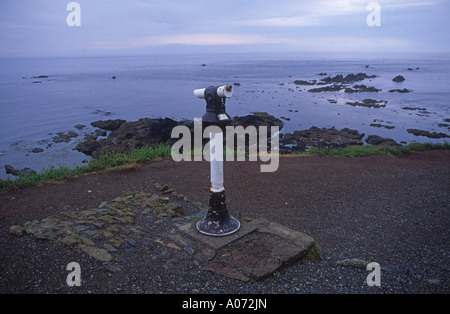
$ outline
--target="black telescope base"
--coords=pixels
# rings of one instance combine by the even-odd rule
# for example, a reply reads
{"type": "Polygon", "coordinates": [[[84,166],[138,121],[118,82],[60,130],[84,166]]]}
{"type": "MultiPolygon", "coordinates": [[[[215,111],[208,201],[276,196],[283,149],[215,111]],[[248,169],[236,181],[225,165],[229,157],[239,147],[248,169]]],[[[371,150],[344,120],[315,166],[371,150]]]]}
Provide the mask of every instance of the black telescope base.
{"type": "Polygon", "coordinates": [[[199,232],[206,235],[215,236],[226,236],[234,233],[239,230],[240,226],[240,222],[235,218],[229,215],[228,211],[225,204],[225,196],[224,191],[220,192],[210,192],[210,207],[207,216],[201,220],[197,222],[196,227],[199,232]]]}
{"type": "Polygon", "coordinates": [[[240,227],[240,223],[237,219],[233,217],[228,215],[228,218],[221,219],[214,214],[211,215],[208,213],[207,217],[197,222],[196,227],[199,232],[206,235],[213,236],[226,236],[232,234],[237,231],[238,231],[240,227]]]}

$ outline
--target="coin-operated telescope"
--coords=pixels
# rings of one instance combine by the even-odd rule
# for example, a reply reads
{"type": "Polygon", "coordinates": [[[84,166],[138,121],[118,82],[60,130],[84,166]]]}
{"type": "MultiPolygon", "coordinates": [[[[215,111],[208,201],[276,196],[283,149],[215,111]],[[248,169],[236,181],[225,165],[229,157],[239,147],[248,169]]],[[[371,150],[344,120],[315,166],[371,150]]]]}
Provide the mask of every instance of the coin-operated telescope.
{"type": "Polygon", "coordinates": [[[231,120],[230,116],[226,113],[225,106],[226,99],[232,97],[233,92],[231,84],[220,86],[194,90],[194,93],[198,98],[206,100],[206,112],[202,118],[202,122],[207,126],[216,126],[220,127],[221,132],[210,132],[210,153],[211,183],[209,209],[206,217],[196,223],[197,230],[203,234],[214,236],[224,236],[229,235],[237,231],[240,227],[240,222],[229,214],[226,205],[223,169],[223,129],[229,124],[231,120]]]}

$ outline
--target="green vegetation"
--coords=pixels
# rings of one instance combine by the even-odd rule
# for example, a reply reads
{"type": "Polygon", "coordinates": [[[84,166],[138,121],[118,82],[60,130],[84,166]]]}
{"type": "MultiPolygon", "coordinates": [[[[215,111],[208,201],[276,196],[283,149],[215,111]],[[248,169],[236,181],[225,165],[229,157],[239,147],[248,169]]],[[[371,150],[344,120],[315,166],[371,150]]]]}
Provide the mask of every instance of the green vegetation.
{"type": "Polygon", "coordinates": [[[274,277],[278,279],[280,278],[281,274],[279,271],[274,271],[273,274],[274,277]]]}
{"type": "MultiPolygon", "coordinates": [[[[109,153],[105,154],[99,158],[94,158],[86,166],[77,166],[73,168],[64,166],[45,168],[35,174],[26,174],[18,178],[0,180],[0,191],[8,191],[36,185],[48,182],[63,182],[84,174],[96,172],[137,167],[141,163],[153,160],[159,157],[171,156],[171,146],[165,144],[161,144],[154,148],[146,146],[141,148],[132,150],[132,152],[126,154],[122,153],[113,154],[109,153]]],[[[325,156],[329,155],[345,157],[359,157],[377,154],[398,156],[413,151],[420,151],[444,149],[450,149],[450,144],[446,142],[444,144],[416,143],[400,147],[357,146],[335,149],[321,149],[311,148],[308,152],[303,154],[318,156],[325,156]]],[[[235,154],[240,153],[235,150],[235,154]]]]}
{"type": "Polygon", "coordinates": [[[304,261],[307,261],[315,263],[320,261],[322,260],[321,255],[322,252],[320,247],[318,243],[315,243],[315,244],[308,252],[304,259],[304,261]]]}
{"type": "MultiPolygon", "coordinates": [[[[390,146],[384,147],[367,145],[359,146],[349,146],[344,148],[328,149],[322,149],[312,148],[308,150],[307,155],[322,156],[329,156],[352,157],[361,157],[371,155],[386,155],[399,156],[405,154],[409,152],[418,151],[424,151],[446,149],[450,149],[450,144],[446,142],[442,144],[422,143],[415,143],[405,146],[390,146]]],[[[304,152],[299,154],[305,154],[304,152]]]]}

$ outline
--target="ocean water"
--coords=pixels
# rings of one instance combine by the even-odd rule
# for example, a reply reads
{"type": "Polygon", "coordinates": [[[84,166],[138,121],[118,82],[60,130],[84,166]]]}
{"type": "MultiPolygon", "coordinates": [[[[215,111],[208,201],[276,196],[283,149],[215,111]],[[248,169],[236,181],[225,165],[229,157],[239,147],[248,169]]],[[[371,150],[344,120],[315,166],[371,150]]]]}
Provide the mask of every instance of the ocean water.
{"type": "Polygon", "coordinates": [[[97,120],[118,119],[134,121],[144,117],[167,117],[175,119],[191,119],[202,116],[205,110],[205,102],[193,96],[193,90],[213,85],[234,84],[234,96],[227,100],[227,111],[231,116],[244,115],[257,111],[262,111],[284,119],[285,124],[282,133],[305,129],[312,126],[356,129],[368,135],[376,135],[392,138],[399,142],[444,142],[444,139],[435,139],[409,134],[406,130],[410,128],[450,134],[446,120],[450,118],[450,59],[368,59],[318,58],[290,54],[268,55],[231,55],[179,55],[163,56],[21,59],[17,58],[0,59],[0,178],[7,177],[3,165],[11,165],[18,169],[29,167],[36,170],[46,167],[63,165],[74,166],[90,158],[72,149],[88,134],[94,130],[90,123],[97,120]],[[331,92],[313,93],[306,91],[315,86],[296,86],[294,80],[321,80],[320,72],[330,76],[362,73],[377,77],[357,83],[376,87],[382,91],[374,93],[357,93],[331,92]],[[388,101],[385,108],[354,107],[344,104],[367,98],[388,101]],[[58,132],[75,131],[79,136],[67,143],[53,143],[53,138],[58,132]],[[414,91],[410,93],[388,93],[389,89],[406,88],[414,91]],[[402,74],[406,80],[401,83],[394,83],[391,78],[402,74]],[[395,127],[391,129],[370,126],[373,122],[395,127]],[[404,107],[423,108],[427,110],[405,110],[404,107]],[[40,153],[31,152],[35,147],[45,150],[40,153]],[[74,127],[79,124],[87,126],[81,130],[74,127]],[[49,78],[38,78],[43,75],[49,78]]]}

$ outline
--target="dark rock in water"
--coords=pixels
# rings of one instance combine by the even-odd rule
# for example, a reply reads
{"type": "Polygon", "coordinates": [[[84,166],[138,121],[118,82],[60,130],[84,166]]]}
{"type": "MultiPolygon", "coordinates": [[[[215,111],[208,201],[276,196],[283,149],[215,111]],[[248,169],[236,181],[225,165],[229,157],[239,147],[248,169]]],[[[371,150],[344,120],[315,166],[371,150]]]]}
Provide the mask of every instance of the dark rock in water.
{"type": "Polygon", "coordinates": [[[357,82],[362,81],[365,79],[371,78],[375,78],[376,76],[375,75],[369,76],[367,74],[363,73],[359,73],[357,74],[349,74],[344,77],[344,76],[340,74],[335,76],[336,77],[328,77],[321,80],[322,81],[326,83],[336,83],[349,84],[357,82]]]}
{"type": "Polygon", "coordinates": [[[309,129],[298,131],[294,131],[294,133],[286,133],[280,141],[280,151],[283,153],[290,153],[298,151],[306,151],[309,147],[322,148],[340,148],[355,145],[363,145],[362,139],[365,134],[360,134],[357,130],[353,130],[346,128],[338,130],[333,127],[328,129],[315,127],[314,126],[309,129]]]}
{"type": "Polygon", "coordinates": [[[403,145],[399,144],[392,139],[390,138],[385,138],[375,135],[369,135],[366,140],[367,143],[371,145],[384,146],[401,146],[403,145]]]}
{"type": "Polygon", "coordinates": [[[85,128],[86,126],[82,124],[78,124],[73,127],[79,130],[81,130],[85,128]]]}
{"type": "Polygon", "coordinates": [[[68,143],[70,142],[72,138],[78,137],[78,134],[72,131],[67,131],[69,132],[61,132],[57,133],[57,135],[53,137],[53,142],[56,143],[60,143],[64,142],[68,143]]]}
{"type": "Polygon", "coordinates": [[[25,168],[20,170],[16,169],[13,167],[9,165],[5,165],[6,174],[11,174],[14,176],[22,176],[26,174],[36,174],[36,171],[33,170],[29,168],[25,168]]]}
{"type": "Polygon", "coordinates": [[[40,153],[45,151],[41,148],[33,148],[31,151],[31,153],[40,153]]]}
{"type": "Polygon", "coordinates": [[[375,127],[382,127],[388,129],[393,129],[396,127],[394,126],[385,125],[378,123],[373,123],[371,124],[370,125],[370,126],[375,127]]]}
{"type": "Polygon", "coordinates": [[[279,119],[265,112],[252,112],[252,114],[250,115],[238,117],[234,117],[228,126],[241,126],[245,129],[250,126],[255,126],[258,132],[259,131],[259,127],[263,126],[267,126],[267,138],[270,139],[271,137],[271,127],[278,126],[280,131],[284,127],[284,123],[279,119]]]}
{"type": "Polygon", "coordinates": [[[96,129],[94,133],[95,136],[98,137],[107,136],[107,134],[106,130],[96,129]]]}
{"type": "Polygon", "coordinates": [[[167,118],[161,119],[163,118],[157,119],[144,118],[134,122],[123,123],[118,129],[113,131],[108,137],[108,140],[115,142],[127,141],[131,140],[138,141],[140,146],[147,144],[151,144],[163,142],[167,142],[171,137],[172,129],[178,125],[177,121],[167,118]]]}
{"type": "MultiPolygon", "coordinates": [[[[259,141],[259,135],[260,127],[264,126],[267,127],[267,131],[266,135],[267,141],[267,147],[269,151],[271,148],[272,127],[278,127],[279,132],[284,127],[284,123],[279,119],[265,112],[251,112],[253,114],[239,117],[237,116],[233,118],[229,125],[234,127],[241,126],[246,130],[248,130],[248,127],[253,126],[256,128],[257,141],[259,141]]],[[[246,136],[243,138],[238,137],[238,135],[235,135],[234,149],[238,149],[238,145],[245,145],[245,150],[248,151],[249,147],[249,136],[246,136]]],[[[258,147],[254,148],[258,151],[258,147]]]]}
{"type": "Polygon", "coordinates": [[[360,102],[359,101],[355,102],[347,102],[346,105],[357,106],[361,106],[371,108],[379,108],[386,107],[387,101],[379,101],[372,99],[365,99],[360,102]]]}
{"type": "Polygon", "coordinates": [[[295,80],[294,83],[296,85],[314,85],[318,82],[315,80],[309,81],[299,80],[295,80]]]}
{"type": "Polygon", "coordinates": [[[413,91],[405,88],[403,89],[394,89],[387,91],[392,93],[393,92],[406,93],[411,92],[413,91]]]}
{"type": "Polygon", "coordinates": [[[98,128],[105,130],[112,131],[116,130],[124,123],[126,123],[126,120],[117,119],[113,120],[109,119],[111,120],[100,120],[92,122],[91,125],[98,128]]]}
{"type": "MultiPolygon", "coordinates": [[[[284,123],[279,119],[265,112],[252,112],[252,114],[244,116],[235,116],[229,124],[230,127],[234,127],[241,126],[244,132],[249,131],[248,127],[254,126],[256,130],[258,141],[259,137],[260,126],[267,126],[267,132],[266,137],[268,141],[267,144],[268,149],[270,150],[271,144],[272,131],[271,127],[275,126],[279,127],[279,131],[284,127],[284,123]]],[[[245,149],[248,149],[249,140],[249,136],[245,136],[245,139],[240,139],[236,133],[235,137],[234,145],[236,149],[239,144],[245,143],[245,149]]],[[[182,120],[178,124],[186,126],[190,129],[193,137],[194,126],[194,122],[190,120],[182,120]]],[[[209,142],[209,138],[203,138],[203,145],[209,142]]]]}
{"type": "Polygon", "coordinates": [[[430,138],[450,138],[450,136],[444,133],[440,132],[431,132],[423,130],[413,129],[407,129],[407,132],[416,136],[424,136],[430,138]]]}
{"type": "Polygon", "coordinates": [[[423,111],[427,110],[426,108],[414,107],[410,107],[406,106],[408,107],[402,107],[402,109],[407,110],[416,110],[423,111]]]}
{"type": "Polygon", "coordinates": [[[372,87],[368,87],[364,85],[356,85],[351,88],[346,85],[362,81],[369,78],[375,78],[375,75],[370,76],[363,73],[356,74],[349,74],[344,77],[344,76],[340,74],[333,77],[328,77],[324,78],[318,83],[314,80],[309,82],[296,80],[298,81],[293,82],[298,85],[320,85],[333,84],[331,85],[318,88],[309,89],[308,92],[335,92],[344,89],[346,93],[365,92],[377,92],[381,90],[372,87]]]}
{"type": "Polygon", "coordinates": [[[95,139],[92,139],[90,138],[80,143],[75,146],[74,150],[76,150],[90,156],[94,154],[92,153],[101,147],[102,147],[102,142],[95,139]]]}
{"type": "Polygon", "coordinates": [[[106,112],[102,110],[98,109],[94,111],[93,110],[92,114],[99,114],[105,116],[110,116],[114,113],[110,112],[106,112]]]}
{"type": "Polygon", "coordinates": [[[102,137],[107,136],[107,131],[105,130],[97,129],[93,132],[95,133],[87,134],[84,137],[84,139],[85,141],[94,140],[94,141],[98,139],[98,137],[102,137]]]}
{"type": "Polygon", "coordinates": [[[378,92],[382,90],[376,88],[372,86],[373,87],[368,87],[365,85],[354,85],[353,88],[347,88],[345,89],[345,93],[353,93],[370,92],[378,92]]]}
{"type": "Polygon", "coordinates": [[[403,76],[399,75],[397,76],[396,77],[392,79],[392,81],[397,82],[401,82],[405,81],[405,78],[403,76]]]}
{"type": "Polygon", "coordinates": [[[252,115],[250,115],[239,117],[234,117],[229,125],[232,126],[236,126],[240,125],[245,128],[252,125],[258,128],[261,126],[266,126],[269,128],[272,126],[278,126],[281,130],[285,124],[281,120],[272,116],[265,112],[252,112],[252,115]]]}
{"type": "Polygon", "coordinates": [[[73,149],[95,157],[98,157],[105,153],[124,153],[129,152],[134,148],[140,148],[147,145],[153,147],[154,147],[161,143],[173,144],[177,139],[172,140],[171,135],[172,129],[178,125],[178,122],[168,118],[162,119],[155,119],[146,118],[133,122],[121,122],[120,127],[114,130],[108,135],[107,139],[103,139],[98,141],[90,139],[79,144],[73,149]]]}
{"type": "MultiPolygon", "coordinates": [[[[176,121],[168,118],[162,119],[156,119],[144,118],[134,122],[120,121],[120,127],[112,131],[106,139],[97,140],[95,135],[86,136],[84,141],[78,144],[74,149],[91,156],[98,157],[105,153],[125,153],[130,151],[134,148],[139,148],[145,146],[149,146],[154,147],[162,143],[172,145],[180,139],[178,138],[171,138],[173,127],[184,125],[190,129],[193,137],[194,121],[188,120],[176,121]]],[[[281,129],[284,125],[282,121],[264,112],[257,112],[243,117],[234,117],[230,123],[230,126],[242,126],[244,129],[251,125],[255,126],[257,129],[261,126],[267,126],[268,140],[271,136],[271,126],[277,126],[281,129]]],[[[100,123],[93,123],[94,126],[101,127],[109,127],[100,123]]],[[[205,144],[210,139],[203,139],[205,144]]]]}
{"type": "Polygon", "coordinates": [[[308,92],[315,92],[313,93],[320,92],[327,92],[329,91],[334,92],[339,91],[345,88],[345,86],[344,85],[332,84],[334,85],[326,86],[318,88],[309,89],[308,92]]]}

